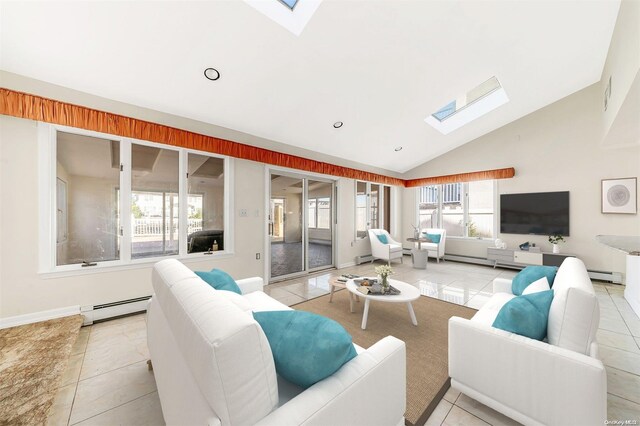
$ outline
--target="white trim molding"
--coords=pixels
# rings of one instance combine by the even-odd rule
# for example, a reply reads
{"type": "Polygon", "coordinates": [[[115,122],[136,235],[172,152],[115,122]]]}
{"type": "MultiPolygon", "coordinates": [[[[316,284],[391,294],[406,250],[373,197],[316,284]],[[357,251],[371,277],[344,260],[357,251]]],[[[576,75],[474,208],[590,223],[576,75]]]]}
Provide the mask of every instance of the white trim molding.
{"type": "Polygon", "coordinates": [[[81,313],[79,304],[76,306],[72,306],[37,312],[15,316],[4,318],[0,318],[0,329],[2,329],[24,325],[58,318],[80,314],[81,313]]]}

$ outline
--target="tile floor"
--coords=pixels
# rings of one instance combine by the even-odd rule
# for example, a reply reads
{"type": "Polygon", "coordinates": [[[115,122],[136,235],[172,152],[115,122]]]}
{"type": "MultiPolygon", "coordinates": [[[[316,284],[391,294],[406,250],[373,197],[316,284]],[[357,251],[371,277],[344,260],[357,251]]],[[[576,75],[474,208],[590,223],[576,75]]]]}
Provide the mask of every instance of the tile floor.
{"type": "MultiPolygon", "coordinates": [[[[146,344],[146,327],[143,314],[100,323],[82,329],[73,349],[69,364],[48,422],[52,425],[157,425],[164,424],[153,374],[147,368],[148,350],[146,344]]],[[[607,368],[608,382],[608,418],[612,420],[640,419],[640,321],[623,297],[623,287],[594,282],[601,309],[600,329],[598,333],[602,359],[607,368]]],[[[438,264],[430,260],[427,270],[413,270],[409,257],[405,257],[404,264],[394,264],[395,278],[419,286],[425,295],[477,308],[481,307],[492,294],[492,281],[496,276],[512,278],[517,271],[447,261],[438,264]]],[[[425,425],[495,425],[518,424],[512,420],[466,396],[450,388],[425,425]]],[[[273,284],[265,288],[266,292],[288,306],[328,293],[330,276],[345,273],[372,275],[374,265],[366,264],[337,271],[331,271],[273,284]]]]}

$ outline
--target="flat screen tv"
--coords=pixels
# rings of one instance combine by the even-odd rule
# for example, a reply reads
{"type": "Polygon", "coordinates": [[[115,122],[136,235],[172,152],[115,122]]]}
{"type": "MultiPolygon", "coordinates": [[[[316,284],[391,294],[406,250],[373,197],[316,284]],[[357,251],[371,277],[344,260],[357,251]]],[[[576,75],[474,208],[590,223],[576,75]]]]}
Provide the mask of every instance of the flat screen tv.
{"type": "Polygon", "coordinates": [[[569,236],[570,225],[569,216],[569,191],[561,192],[528,193],[516,194],[500,194],[500,232],[507,234],[559,235],[569,236]]]}

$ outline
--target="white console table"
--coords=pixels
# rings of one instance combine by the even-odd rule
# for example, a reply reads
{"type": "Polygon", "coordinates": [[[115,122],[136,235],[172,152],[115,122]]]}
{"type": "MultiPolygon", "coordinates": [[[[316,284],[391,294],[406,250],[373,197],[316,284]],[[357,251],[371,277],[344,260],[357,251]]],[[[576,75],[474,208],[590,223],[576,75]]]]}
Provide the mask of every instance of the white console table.
{"type": "Polygon", "coordinates": [[[576,257],[575,255],[546,252],[527,251],[516,249],[502,249],[489,247],[487,250],[487,259],[494,261],[494,268],[499,264],[511,266],[541,265],[550,266],[560,266],[566,257],[576,257]]]}

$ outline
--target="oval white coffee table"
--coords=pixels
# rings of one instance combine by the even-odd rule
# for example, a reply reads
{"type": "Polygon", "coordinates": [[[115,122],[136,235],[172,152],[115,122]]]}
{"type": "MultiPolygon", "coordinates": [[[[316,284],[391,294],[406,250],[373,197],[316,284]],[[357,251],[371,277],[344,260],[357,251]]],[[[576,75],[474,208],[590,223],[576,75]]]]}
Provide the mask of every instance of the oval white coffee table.
{"type": "Polygon", "coordinates": [[[352,280],[347,281],[346,286],[347,290],[365,299],[364,309],[361,327],[363,330],[366,329],[370,302],[373,301],[385,303],[406,303],[412,323],[417,326],[417,320],[411,302],[418,299],[420,296],[420,292],[418,288],[407,283],[391,279],[389,279],[390,284],[402,292],[398,295],[365,295],[358,290],[358,285],[352,280]]]}

